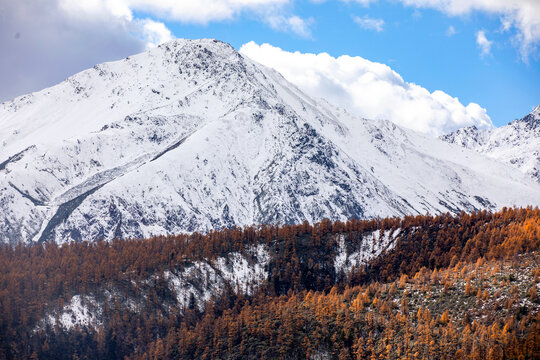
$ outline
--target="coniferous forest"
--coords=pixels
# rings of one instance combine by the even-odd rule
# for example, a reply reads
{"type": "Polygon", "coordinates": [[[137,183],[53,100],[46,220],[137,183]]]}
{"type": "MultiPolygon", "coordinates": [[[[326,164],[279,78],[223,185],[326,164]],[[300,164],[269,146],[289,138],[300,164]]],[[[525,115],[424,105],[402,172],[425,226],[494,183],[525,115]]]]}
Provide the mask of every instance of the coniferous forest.
{"type": "Polygon", "coordinates": [[[540,359],[540,300],[538,295],[540,279],[540,209],[505,209],[495,213],[484,211],[456,215],[420,216],[340,222],[323,221],[314,225],[264,226],[229,229],[201,234],[162,236],[155,238],[57,244],[48,243],[0,247],[0,359],[461,359],[540,359]]]}

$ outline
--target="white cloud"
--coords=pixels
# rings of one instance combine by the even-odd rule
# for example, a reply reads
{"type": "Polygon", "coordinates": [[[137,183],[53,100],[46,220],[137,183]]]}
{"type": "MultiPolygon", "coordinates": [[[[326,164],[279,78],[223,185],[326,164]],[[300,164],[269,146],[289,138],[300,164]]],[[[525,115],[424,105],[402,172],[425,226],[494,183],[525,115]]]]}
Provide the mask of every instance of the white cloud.
{"type": "Polygon", "coordinates": [[[295,52],[288,52],[268,44],[259,45],[251,41],[241,47],[240,52],[256,61],[278,70],[290,81],[311,95],[324,98],[343,107],[356,114],[368,118],[388,119],[402,126],[433,135],[446,133],[465,126],[475,125],[481,128],[489,128],[493,126],[485,110],[473,102],[465,106],[457,99],[441,91],[430,92],[421,86],[404,81],[401,76],[386,65],[370,61],[360,57],[353,57],[345,55],[335,58],[326,53],[314,54],[295,52]]]}
{"type": "MultiPolygon", "coordinates": [[[[184,22],[205,24],[210,22],[231,19],[245,11],[260,12],[267,12],[271,9],[277,9],[282,7],[287,4],[291,3],[295,0],[77,0],[77,2],[88,3],[104,3],[110,7],[115,7],[119,12],[136,11],[140,11],[154,15],[162,18],[184,22]]],[[[72,0],[63,0],[66,1],[74,1],[72,0]]]]}
{"type": "Polygon", "coordinates": [[[383,19],[371,18],[366,15],[367,16],[361,17],[355,16],[354,15],[353,20],[363,28],[367,30],[373,30],[379,32],[383,31],[383,28],[385,23],[383,19]]]}
{"type": "MultiPolygon", "coordinates": [[[[56,0],[64,11],[72,17],[97,16],[95,15],[106,13],[124,21],[138,21],[134,19],[133,12],[139,11],[161,19],[186,23],[206,24],[213,21],[220,21],[232,19],[244,12],[250,12],[254,14],[263,22],[267,23],[275,30],[295,33],[303,37],[310,37],[311,33],[309,27],[313,19],[303,19],[298,16],[290,14],[284,9],[287,4],[292,4],[295,0],[200,0],[194,1],[186,0],[65,0],[56,0]]],[[[147,21],[142,21],[144,34],[151,28],[157,31],[149,37],[156,40],[170,37],[163,25],[158,26],[154,25],[147,26],[147,21]]]]}
{"type": "Polygon", "coordinates": [[[15,1],[0,1],[0,78],[3,84],[0,88],[0,102],[16,96],[50,86],[63,80],[70,75],[105,61],[115,60],[144,50],[149,42],[158,42],[164,33],[162,29],[148,21],[134,19],[131,12],[115,5],[113,1],[108,2],[87,0],[76,1],[58,0],[19,0],[15,1]]]}
{"type": "Polygon", "coordinates": [[[187,23],[206,24],[213,21],[220,21],[232,19],[244,12],[250,12],[256,15],[264,22],[268,23],[273,29],[281,31],[292,32],[304,37],[311,37],[309,27],[311,19],[305,20],[295,15],[288,14],[284,9],[287,4],[292,4],[295,0],[179,0],[76,0],[58,0],[73,13],[79,13],[86,14],[105,9],[118,16],[131,19],[133,11],[140,11],[162,19],[187,23]]]}
{"type": "Polygon", "coordinates": [[[57,0],[59,10],[64,13],[65,19],[60,20],[74,21],[88,20],[93,21],[99,18],[106,18],[109,22],[121,24],[127,28],[132,35],[145,43],[146,48],[154,47],[173,38],[171,33],[164,23],[150,19],[138,19],[133,16],[132,8],[130,8],[127,0],[57,0]]]}
{"type": "Polygon", "coordinates": [[[491,54],[491,47],[493,43],[494,42],[490,41],[486,38],[485,32],[486,31],[482,30],[476,33],[476,42],[481,51],[481,57],[486,56],[491,54]]]}
{"type": "Polygon", "coordinates": [[[493,14],[500,16],[503,29],[508,30],[515,27],[516,33],[513,39],[519,47],[521,55],[524,61],[534,52],[540,42],[540,0],[400,0],[403,4],[423,8],[433,8],[453,16],[469,14],[474,11],[480,11],[493,14]]]}
{"type": "Polygon", "coordinates": [[[450,25],[447,29],[446,32],[446,36],[450,37],[456,34],[456,30],[455,30],[454,26],[450,25]]]}
{"type": "Polygon", "coordinates": [[[305,20],[297,16],[291,16],[287,17],[283,15],[269,15],[265,21],[275,30],[286,32],[292,32],[302,37],[308,38],[311,37],[311,32],[309,27],[313,20],[311,19],[305,20]]]}
{"type": "Polygon", "coordinates": [[[149,48],[153,47],[173,39],[171,32],[163,23],[159,22],[150,19],[146,19],[141,21],[143,29],[143,33],[146,41],[146,47],[149,48]]]}

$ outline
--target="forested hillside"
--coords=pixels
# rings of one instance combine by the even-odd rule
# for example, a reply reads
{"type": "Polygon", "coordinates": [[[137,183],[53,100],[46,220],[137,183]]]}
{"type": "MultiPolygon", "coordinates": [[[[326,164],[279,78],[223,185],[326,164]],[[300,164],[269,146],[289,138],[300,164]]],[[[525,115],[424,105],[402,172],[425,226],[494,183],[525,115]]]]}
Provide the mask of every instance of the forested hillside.
{"type": "Polygon", "coordinates": [[[0,359],[194,359],[242,359],[246,358],[321,359],[455,359],[534,359],[540,357],[539,298],[540,266],[540,209],[504,209],[498,213],[480,212],[455,216],[423,216],[342,222],[323,221],[314,225],[266,226],[136,240],[115,240],[111,242],[55,244],[48,243],[31,246],[0,247],[0,359]]]}

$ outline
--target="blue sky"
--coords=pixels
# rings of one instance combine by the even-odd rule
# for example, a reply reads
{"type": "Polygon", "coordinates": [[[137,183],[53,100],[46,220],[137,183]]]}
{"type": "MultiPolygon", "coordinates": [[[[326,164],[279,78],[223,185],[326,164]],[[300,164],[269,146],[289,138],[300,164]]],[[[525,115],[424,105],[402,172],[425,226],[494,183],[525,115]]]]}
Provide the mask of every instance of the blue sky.
{"type": "Polygon", "coordinates": [[[540,103],[540,1],[535,0],[190,0],[43,0],[18,0],[0,5],[0,78],[4,79],[0,92],[0,101],[56,84],[72,74],[102,62],[120,59],[172,38],[215,38],[228,42],[238,49],[250,42],[255,42],[243,53],[278,70],[287,78],[312,95],[323,96],[366,117],[384,117],[417,130],[436,134],[467,125],[486,125],[490,120],[498,127],[525,115],[540,103]],[[310,88],[297,72],[313,73],[321,80],[310,88]],[[329,53],[331,58],[304,56],[308,54],[329,53]],[[352,77],[365,75],[362,86],[352,77]],[[342,55],[355,57],[352,65],[342,55]],[[273,48],[262,49],[261,44],[270,44],[273,48]],[[295,63],[307,63],[304,69],[295,63]]]}

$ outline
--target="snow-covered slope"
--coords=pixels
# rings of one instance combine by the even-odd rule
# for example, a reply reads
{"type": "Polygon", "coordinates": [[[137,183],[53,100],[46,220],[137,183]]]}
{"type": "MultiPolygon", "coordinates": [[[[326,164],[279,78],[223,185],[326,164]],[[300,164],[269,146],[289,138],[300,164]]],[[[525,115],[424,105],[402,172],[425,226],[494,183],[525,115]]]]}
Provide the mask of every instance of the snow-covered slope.
{"type": "Polygon", "coordinates": [[[295,223],[307,220],[360,218],[494,208],[509,205],[540,204],[540,186],[510,167],[471,151],[399,127],[390,122],[359,119],[323,101],[310,98],[276,72],[239,55],[230,45],[214,40],[175,40],[143,53],[115,62],[102,64],[73,76],[56,86],[0,104],[0,242],[23,242],[58,241],[121,237],[145,237],[160,234],[207,230],[227,226],[260,223],[295,223]]]}
{"type": "Polygon", "coordinates": [[[512,122],[505,126],[489,130],[480,130],[473,126],[461,129],[449,134],[442,136],[441,139],[447,142],[457,144],[466,148],[475,150],[492,158],[499,160],[516,167],[522,172],[530,176],[540,183],[540,104],[528,115],[521,119],[512,122]]]}

